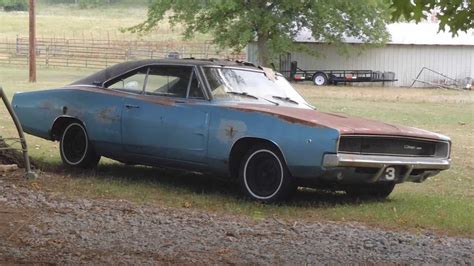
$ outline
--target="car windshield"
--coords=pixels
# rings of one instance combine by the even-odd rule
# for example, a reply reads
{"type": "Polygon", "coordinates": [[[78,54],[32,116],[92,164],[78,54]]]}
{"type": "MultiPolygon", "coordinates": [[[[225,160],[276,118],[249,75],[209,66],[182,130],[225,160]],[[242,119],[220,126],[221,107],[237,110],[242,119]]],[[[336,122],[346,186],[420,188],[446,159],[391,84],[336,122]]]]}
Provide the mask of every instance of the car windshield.
{"type": "Polygon", "coordinates": [[[269,77],[262,71],[249,70],[243,69],[224,67],[205,67],[204,71],[210,86],[213,98],[218,98],[241,97],[249,99],[260,99],[277,104],[294,105],[297,107],[307,107],[309,106],[303,98],[290,84],[281,74],[275,74],[269,77]]]}

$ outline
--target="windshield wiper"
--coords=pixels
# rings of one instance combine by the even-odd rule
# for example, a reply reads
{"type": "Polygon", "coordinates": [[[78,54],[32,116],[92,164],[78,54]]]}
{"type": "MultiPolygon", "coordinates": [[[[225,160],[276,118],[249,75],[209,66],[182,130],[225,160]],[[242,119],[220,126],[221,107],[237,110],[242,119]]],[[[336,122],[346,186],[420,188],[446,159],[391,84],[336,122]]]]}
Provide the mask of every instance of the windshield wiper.
{"type": "MultiPolygon", "coordinates": [[[[258,97],[254,95],[249,94],[246,92],[242,92],[228,91],[227,93],[231,94],[236,95],[247,97],[259,100],[260,98],[258,97]]],[[[265,100],[276,105],[280,105],[277,102],[267,99],[263,97],[261,97],[261,99],[265,100]]]]}
{"type": "Polygon", "coordinates": [[[278,99],[283,101],[292,103],[298,105],[300,104],[296,101],[288,97],[276,96],[272,96],[272,98],[278,99]]]}
{"type": "Polygon", "coordinates": [[[243,96],[255,99],[259,100],[257,99],[260,99],[256,96],[249,94],[246,92],[242,92],[228,91],[227,93],[235,95],[243,96]]]}
{"type": "Polygon", "coordinates": [[[288,102],[293,103],[299,105],[300,103],[306,106],[311,108],[312,109],[316,110],[316,107],[313,106],[305,102],[297,102],[297,101],[292,99],[288,97],[276,96],[272,96],[273,98],[288,102]]]}

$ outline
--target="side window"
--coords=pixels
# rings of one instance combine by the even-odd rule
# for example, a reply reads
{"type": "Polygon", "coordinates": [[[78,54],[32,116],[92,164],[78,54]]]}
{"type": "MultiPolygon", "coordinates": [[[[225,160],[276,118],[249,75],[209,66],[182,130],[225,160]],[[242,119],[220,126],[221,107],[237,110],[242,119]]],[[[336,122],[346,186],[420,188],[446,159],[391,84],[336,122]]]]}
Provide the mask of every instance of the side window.
{"type": "Polygon", "coordinates": [[[151,66],[149,72],[146,85],[145,92],[148,95],[155,95],[164,96],[185,98],[187,94],[187,91],[192,72],[192,67],[184,66],[151,66]]]}
{"type": "Polygon", "coordinates": [[[202,86],[198,79],[197,75],[195,71],[193,71],[192,78],[189,90],[188,98],[193,99],[204,99],[203,91],[202,90],[202,86]]]}
{"type": "Polygon", "coordinates": [[[105,87],[112,89],[122,90],[130,92],[141,93],[145,82],[148,69],[148,66],[128,73],[118,78],[116,78],[108,82],[105,87]]]}

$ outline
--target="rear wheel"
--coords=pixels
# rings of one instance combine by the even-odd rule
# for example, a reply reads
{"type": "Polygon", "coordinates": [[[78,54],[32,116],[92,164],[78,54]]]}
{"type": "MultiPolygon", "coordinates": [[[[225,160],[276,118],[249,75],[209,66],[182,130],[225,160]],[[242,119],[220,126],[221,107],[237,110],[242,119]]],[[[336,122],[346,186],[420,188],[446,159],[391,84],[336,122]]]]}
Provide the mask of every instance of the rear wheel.
{"type": "Polygon", "coordinates": [[[88,136],[86,131],[83,125],[76,122],[74,122],[67,125],[62,134],[60,145],[60,153],[63,164],[69,167],[88,168],[94,168],[98,163],[100,159],[100,155],[98,155],[90,144],[88,136]]]}
{"type": "Polygon", "coordinates": [[[288,198],[296,189],[290,174],[279,150],[270,145],[262,144],[253,147],[247,152],[241,164],[239,177],[242,189],[246,195],[252,199],[265,202],[275,202],[288,198]]]}
{"type": "Polygon", "coordinates": [[[326,74],[322,72],[316,72],[313,77],[313,81],[316,86],[322,86],[327,84],[328,82],[328,78],[326,74]]]}
{"type": "Polygon", "coordinates": [[[386,182],[382,183],[365,184],[355,185],[345,188],[347,194],[353,197],[365,198],[380,199],[384,199],[388,197],[394,189],[396,183],[392,182],[386,182]]]}

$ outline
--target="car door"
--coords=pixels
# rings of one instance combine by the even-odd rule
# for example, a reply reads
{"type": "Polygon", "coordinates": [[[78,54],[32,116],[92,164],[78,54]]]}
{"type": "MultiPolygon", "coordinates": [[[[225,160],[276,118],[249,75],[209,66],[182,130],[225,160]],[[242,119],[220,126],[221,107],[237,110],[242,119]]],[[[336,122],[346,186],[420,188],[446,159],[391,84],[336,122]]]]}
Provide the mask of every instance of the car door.
{"type": "MultiPolygon", "coordinates": [[[[149,69],[149,67],[145,66],[128,72],[120,76],[107,81],[104,85],[106,88],[116,91],[121,92],[122,100],[120,108],[121,116],[120,124],[119,128],[120,132],[120,150],[133,154],[140,154],[144,152],[144,150],[151,151],[147,147],[148,143],[143,142],[141,132],[148,131],[145,127],[159,126],[150,115],[159,111],[159,108],[154,108],[154,110],[148,110],[147,106],[143,105],[141,98],[142,97],[149,69]]],[[[157,146],[152,143],[151,147],[157,146]]]]}
{"type": "Polygon", "coordinates": [[[210,116],[208,109],[207,101],[204,96],[203,89],[196,70],[194,68],[190,76],[190,81],[187,86],[186,95],[183,97],[173,99],[173,104],[164,106],[162,117],[162,130],[164,142],[164,146],[166,151],[166,158],[173,160],[177,160],[198,163],[204,163],[207,150],[208,133],[210,116]]]}
{"type": "Polygon", "coordinates": [[[143,91],[140,95],[127,97],[124,102],[122,117],[122,141],[124,149],[130,153],[161,158],[170,160],[185,161],[196,163],[203,163],[206,150],[207,139],[208,113],[195,109],[193,102],[198,100],[189,98],[189,91],[192,83],[195,69],[191,66],[159,65],[149,66],[144,82],[143,91]]]}

